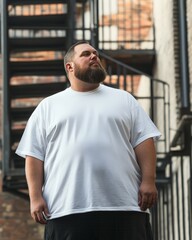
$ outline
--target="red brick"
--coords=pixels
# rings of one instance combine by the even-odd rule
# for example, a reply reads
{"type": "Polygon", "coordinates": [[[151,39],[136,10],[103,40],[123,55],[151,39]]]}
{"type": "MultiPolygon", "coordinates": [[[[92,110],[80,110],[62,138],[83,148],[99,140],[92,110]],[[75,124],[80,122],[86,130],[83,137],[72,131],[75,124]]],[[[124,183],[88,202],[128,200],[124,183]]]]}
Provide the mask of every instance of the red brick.
{"type": "MultiPolygon", "coordinates": [[[[40,225],[34,222],[30,215],[29,203],[28,201],[13,194],[6,192],[2,192],[0,189],[0,239],[3,240],[39,240],[43,239],[43,235],[44,227],[43,225],[40,225]]],[[[2,177],[0,174],[0,178],[2,181],[2,177]]],[[[0,182],[0,187],[1,185],[1,180],[0,182]]]]}

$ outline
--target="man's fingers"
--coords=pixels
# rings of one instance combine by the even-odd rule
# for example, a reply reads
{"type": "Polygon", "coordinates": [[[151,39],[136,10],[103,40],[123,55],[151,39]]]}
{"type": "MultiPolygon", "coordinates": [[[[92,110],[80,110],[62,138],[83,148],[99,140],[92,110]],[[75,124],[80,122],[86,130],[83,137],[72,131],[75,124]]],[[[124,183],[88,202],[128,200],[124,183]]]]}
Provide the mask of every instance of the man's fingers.
{"type": "Polygon", "coordinates": [[[46,224],[47,220],[46,222],[46,219],[44,219],[42,212],[34,212],[32,215],[32,216],[35,221],[35,222],[43,224],[46,224]]]}
{"type": "Polygon", "coordinates": [[[50,217],[51,215],[47,212],[43,211],[42,213],[44,220],[46,220],[47,221],[50,217]]]}
{"type": "Polygon", "coordinates": [[[43,211],[42,212],[45,219],[49,219],[51,215],[50,214],[48,209],[47,206],[45,206],[43,211]]]}
{"type": "Polygon", "coordinates": [[[43,224],[46,224],[48,219],[50,218],[50,216],[46,203],[43,198],[38,201],[35,201],[31,203],[31,215],[35,222],[43,224]]]}
{"type": "Polygon", "coordinates": [[[155,195],[151,195],[147,194],[145,195],[141,196],[140,194],[138,203],[139,205],[141,210],[143,211],[147,210],[147,209],[152,207],[156,202],[157,200],[157,196],[155,195]]]}

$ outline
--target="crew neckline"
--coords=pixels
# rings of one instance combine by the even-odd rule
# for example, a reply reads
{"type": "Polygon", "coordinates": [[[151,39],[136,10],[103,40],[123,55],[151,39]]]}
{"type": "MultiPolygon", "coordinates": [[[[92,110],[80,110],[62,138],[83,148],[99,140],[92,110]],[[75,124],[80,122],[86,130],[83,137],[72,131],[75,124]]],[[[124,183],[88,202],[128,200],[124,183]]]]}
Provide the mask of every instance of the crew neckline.
{"type": "Polygon", "coordinates": [[[87,95],[92,94],[96,92],[100,91],[100,90],[102,87],[101,83],[97,88],[93,89],[94,90],[87,91],[81,92],[83,91],[77,91],[73,89],[71,88],[73,87],[70,87],[68,88],[70,92],[71,92],[78,95],[87,95]]]}

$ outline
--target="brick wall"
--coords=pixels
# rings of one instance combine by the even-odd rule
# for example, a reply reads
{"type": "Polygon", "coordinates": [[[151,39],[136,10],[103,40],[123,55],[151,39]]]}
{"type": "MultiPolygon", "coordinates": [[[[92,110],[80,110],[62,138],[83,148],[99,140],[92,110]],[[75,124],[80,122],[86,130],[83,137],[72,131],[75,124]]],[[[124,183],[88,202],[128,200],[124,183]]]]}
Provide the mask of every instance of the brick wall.
{"type": "Polygon", "coordinates": [[[149,37],[149,33],[151,29],[153,23],[152,16],[152,0],[146,0],[126,1],[120,0],[118,1],[117,2],[117,12],[113,14],[102,16],[103,24],[106,26],[113,27],[117,27],[117,40],[122,44],[117,47],[121,48],[125,48],[130,49],[128,48],[136,49],[140,47],[140,43],[138,41],[142,39],[142,40],[150,38],[149,37]]]}
{"type": "MultiPolygon", "coordinates": [[[[119,29],[118,36],[119,40],[123,40],[125,37],[125,32],[124,28],[126,27],[126,40],[138,40],[142,39],[143,40],[149,37],[149,32],[152,26],[152,1],[150,0],[142,0],[140,1],[127,1],[125,6],[125,1],[118,1],[119,14],[120,20],[118,24],[119,29]],[[121,14],[123,14],[124,12],[124,16],[123,16],[121,20],[121,14]]],[[[136,49],[139,44],[138,43],[134,43],[136,49]]],[[[129,47],[130,44],[127,44],[126,47],[129,47]]],[[[133,43],[132,46],[133,48],[133,43]]]]}
{"type": "MultiPolygon", "coordinates": [[[[34,222],[30,215],[29,208],[29,202],[15,195],[11,194],[7,192],[1,192],[1,188],[0,191],[0,239],[3,240],[39,240],[43,239],[44,227],[43,225],[37,224],[34,222]]],[[[1,173],[0,175],[0,180],[1,178],[1,173]]]]}

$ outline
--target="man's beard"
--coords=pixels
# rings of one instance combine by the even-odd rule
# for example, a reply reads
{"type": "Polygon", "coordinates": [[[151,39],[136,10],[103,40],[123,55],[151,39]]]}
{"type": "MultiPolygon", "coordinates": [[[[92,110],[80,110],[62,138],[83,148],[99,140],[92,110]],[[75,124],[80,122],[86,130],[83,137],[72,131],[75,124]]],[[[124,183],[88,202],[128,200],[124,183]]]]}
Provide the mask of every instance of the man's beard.
{"type": "Polygon", "coordinates": [[[82,81],[89,83],[100,83],[104,81],[106,77],[107,74],[105,70],[102,66],[100,66],[96,68],[92,68],[90,67],[86,69],[81,69],[76,63],[75,68],[75,74],[74,72],[75,77],[82,81]]]}

